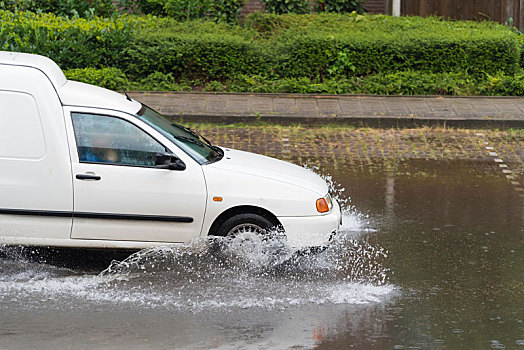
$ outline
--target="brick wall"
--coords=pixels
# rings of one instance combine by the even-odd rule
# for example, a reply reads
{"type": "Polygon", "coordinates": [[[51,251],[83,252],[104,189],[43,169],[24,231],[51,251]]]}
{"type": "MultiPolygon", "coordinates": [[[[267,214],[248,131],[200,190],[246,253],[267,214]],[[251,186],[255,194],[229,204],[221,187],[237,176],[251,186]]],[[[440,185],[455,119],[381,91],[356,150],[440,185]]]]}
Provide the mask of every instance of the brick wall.
{"type": "MultiPolygon", "coordinates": [[[[388,0],[366,0],[365,5],[366,9],[371,13],[386,13],[387,9],[387,4],[388,0]]],[[[241,14],[245,15],[252,12],[257,10],[261,10],[263,7],[260,2],[260,0],[248,0],[244,5],[241,14]]]]}
{"type": "Polygon", "coordinates": [[[257,10],[261,10],[263,7],[259,0],[248,0],[248,1],[244,3],[243,8],[241,12],[241,15],[247,15],[247,14],[257,10]]]}

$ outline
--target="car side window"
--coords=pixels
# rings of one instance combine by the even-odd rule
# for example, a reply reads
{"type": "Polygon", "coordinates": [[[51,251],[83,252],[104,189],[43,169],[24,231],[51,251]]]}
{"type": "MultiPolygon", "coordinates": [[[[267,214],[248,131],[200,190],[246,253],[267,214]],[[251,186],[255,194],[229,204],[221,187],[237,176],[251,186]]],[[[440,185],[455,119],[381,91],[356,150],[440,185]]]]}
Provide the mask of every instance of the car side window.
{"type": "Polygon", "coordinates": [[[127,121],[116,117],[93,114],[79,113],[72,113],[72,119],[76,139],[78,155],[80,162],[98,163],[119,165],[155,167],[155,157],[157,152],[165,152],[166,148],[141,129],[127,121]]]}

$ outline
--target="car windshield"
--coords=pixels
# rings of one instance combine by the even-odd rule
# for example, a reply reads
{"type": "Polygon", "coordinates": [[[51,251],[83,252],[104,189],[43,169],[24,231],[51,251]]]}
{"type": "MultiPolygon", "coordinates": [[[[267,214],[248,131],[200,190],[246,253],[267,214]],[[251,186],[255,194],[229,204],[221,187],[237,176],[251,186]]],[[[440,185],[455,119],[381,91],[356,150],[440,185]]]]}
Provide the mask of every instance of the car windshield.
{"type": "Polygon", "coordinates": [[[223,151],[218,147],[213,145],[205,138],[187,127],[180,125],[169,120],[157,112],[145,105],[141,105],[143,106],[137,114],[137,117],[161,133],[179,147],[201,165],[215,162],[223,158],[223,151]]]}

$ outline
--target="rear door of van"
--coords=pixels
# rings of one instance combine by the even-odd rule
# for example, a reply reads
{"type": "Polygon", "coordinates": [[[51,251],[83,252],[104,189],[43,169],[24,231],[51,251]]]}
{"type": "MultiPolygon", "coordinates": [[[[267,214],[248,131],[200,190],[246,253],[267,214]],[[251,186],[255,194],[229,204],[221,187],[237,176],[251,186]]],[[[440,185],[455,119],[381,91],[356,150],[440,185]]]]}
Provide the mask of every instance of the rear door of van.
{"type": "Polygon", "coordinates": [[[52,245],[59,241],[64,245],[69,239],[72,225],[73,193],[70,159],[62,108],[55,89],[45,74],[34,68],[1,64],[0,69],[0,142],[0,243],[21,244],[52,245]]]}

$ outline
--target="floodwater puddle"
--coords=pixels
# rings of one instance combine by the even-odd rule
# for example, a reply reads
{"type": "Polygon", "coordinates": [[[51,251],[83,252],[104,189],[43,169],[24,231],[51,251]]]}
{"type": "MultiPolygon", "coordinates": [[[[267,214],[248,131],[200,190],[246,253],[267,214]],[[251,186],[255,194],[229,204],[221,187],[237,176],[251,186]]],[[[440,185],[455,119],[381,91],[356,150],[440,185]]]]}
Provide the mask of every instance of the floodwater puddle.
{"type": "MultiPolygon", "coordinates": [[[[444,348],[494,348],[521,349],[524,343],[523,272],[524,266],[524,207],[522,199],[506,177],[471,162],[416,161],[374,169],[341,166],[322,169],[333,191],[345,208],[341,230],[327,250],[301,255],[287,248],[278,236],[265,240],[247,236],[231,238],[201,238],[187,243],[143,250],[113,262],[57,265],[33,260],[40,251],[27,248],[0,248],[0,348],[28,347],[123,348],[147,346],[158,348],[326,348],[330,349],[409,348],[439,349],[444,348]]],[[[76,254],[67,260],[76,261],[76,254]]]]}

